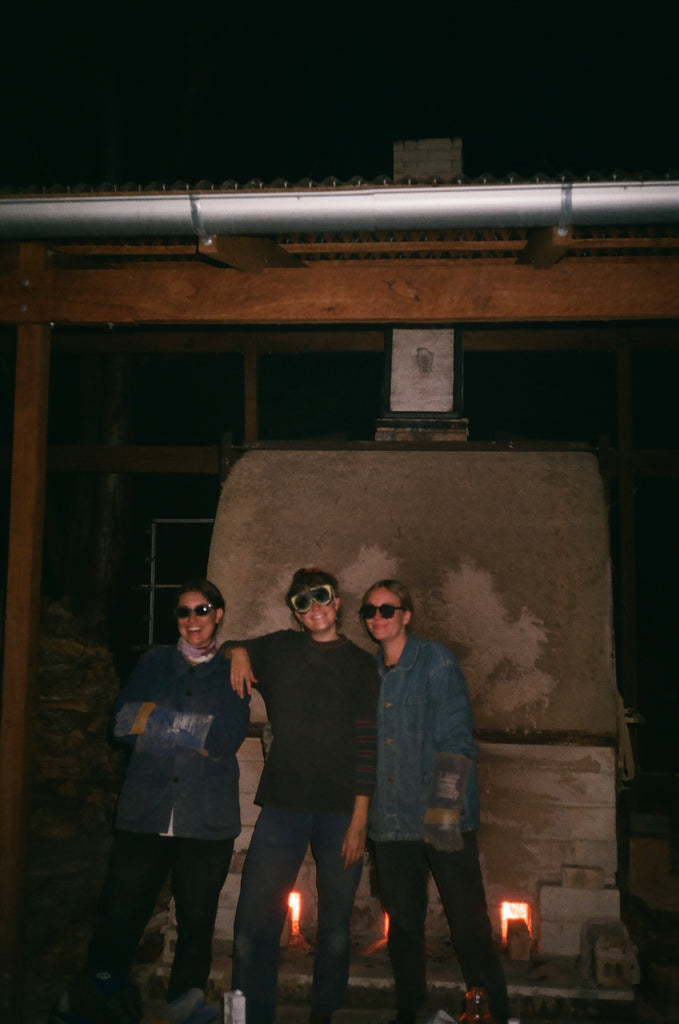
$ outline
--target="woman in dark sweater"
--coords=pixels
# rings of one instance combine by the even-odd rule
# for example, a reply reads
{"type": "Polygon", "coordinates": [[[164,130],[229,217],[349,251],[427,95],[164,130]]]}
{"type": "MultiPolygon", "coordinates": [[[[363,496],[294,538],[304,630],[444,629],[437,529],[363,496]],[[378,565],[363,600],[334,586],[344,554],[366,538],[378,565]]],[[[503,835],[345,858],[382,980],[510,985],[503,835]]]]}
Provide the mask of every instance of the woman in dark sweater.
{"type": "Polygon", "coordinates": [[[318,895],[318,931],[312,994],[312,1021],[329,1021],[332,1012],[344,1004],[350,960],[350,925],[354,899],[363,864],[369,800],[374,786],[376,701],[379,684],[374,658],[338,632],[340,601],[336,577],[319,569],[298,569],[285,598],[300,629],[283,630],[238,644],[228,644],[225,652],[231,660],[232,686],[244,695],[256,684],[264,699],[273,736],[255,799],[261,808],[245,862],[235,923],[233,986],[245,992],[248,1024],[272,1024],[275,1014],[280,938],[287,914],[288,899],[309,844],[316,863],[318,895]]]}

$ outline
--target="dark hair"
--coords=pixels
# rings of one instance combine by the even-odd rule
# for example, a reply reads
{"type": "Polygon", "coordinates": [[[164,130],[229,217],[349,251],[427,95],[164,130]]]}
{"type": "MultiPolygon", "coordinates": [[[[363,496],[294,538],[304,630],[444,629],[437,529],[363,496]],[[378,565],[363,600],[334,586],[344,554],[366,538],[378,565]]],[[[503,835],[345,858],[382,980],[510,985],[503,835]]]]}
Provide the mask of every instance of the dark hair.
{"type": "Polygon", "coordinates": [[[369,595],[375,590],[380,588],[389,590],[397,596],[403,609],[409,611],[412,615],[414,612],[413,601],[409,590],[406,585],[399,581],[394,579],[382,579],[372,584],[366,591],[361,602],[362,605],[368,603],[369,595]]]}
{"type": "Polygon", "coordinates": [[[177,605],[182,594],[193,592],[201,593],[214,608],[218,608],[224,610],[225,604],[223,597],[217,586],[207,579],[198,577],[194,577],[186,581],[177,591],[175,601],[175,606],[177,605]]]}
{"type": "MultiPolygon", "coordinates": [[[[319,585],[324,584],[331,586],[336,596],[339,596],[338,589],[338,580],[334,575],[319,568],[313,567],[305,567],[297,570],[294,574],[285,598],[286,602],[292,613],[295,624],[299,625],[291,600],[295,595],[319,585]]],[[[339,626],[341,619],[341,606],[337,611],[337,625],[339,626]]]]}

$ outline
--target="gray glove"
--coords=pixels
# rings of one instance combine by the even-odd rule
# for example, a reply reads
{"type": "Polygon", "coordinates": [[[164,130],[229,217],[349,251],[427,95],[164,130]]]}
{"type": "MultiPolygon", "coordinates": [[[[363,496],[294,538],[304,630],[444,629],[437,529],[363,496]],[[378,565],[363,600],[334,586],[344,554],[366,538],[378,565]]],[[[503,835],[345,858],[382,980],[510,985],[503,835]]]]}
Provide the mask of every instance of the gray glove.
{"type": "Polygon", "coordinates": [[[472,760],[462,754],[440,753],[435,755],[427,807],[424,818],[424,840],[440,851],[455,851],[464,848],[460,828],[460,820],[463,800],[472,760]]]}

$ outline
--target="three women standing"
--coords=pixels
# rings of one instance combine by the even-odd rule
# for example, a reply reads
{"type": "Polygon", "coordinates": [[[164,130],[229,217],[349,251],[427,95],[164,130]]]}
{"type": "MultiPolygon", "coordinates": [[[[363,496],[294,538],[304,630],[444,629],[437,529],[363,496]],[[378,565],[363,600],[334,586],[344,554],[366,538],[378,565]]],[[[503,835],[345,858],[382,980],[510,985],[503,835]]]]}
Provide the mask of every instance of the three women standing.
{"type": "MultiPolygon", "coordinates": [[[[210,582],[196,579],[183,587],[175,609],[180,635],[176,648],[155,648],[142,658],[115,705],[115,735],[133,748],[117,812],[116,831],[99,921],[83,975],[53,1019],[67,1022],[78,1009],[69,996],[114,1000],[124,991],[134,952],[166,874],[171,871],[179,934],[168,991],[168,1002],[205,992],[210,968],[212,935],[218,900],[240,827],[236,752],[246,735],[248,720],[247,696],[256,684],[265,700],[273,737],[255,800],[261,807],[246,859],[235,923],[232,985],[246,993],[248,1024],[270,1024],[274,1019],[281,934],[288,911],[288,899],[309,844],[317,867],[318,921],[311,1020],[324,1023],[345,1000],[350,958],[350,921],[362,865],[369,809],[381,897],[389,920],[389,950],[396,986],[398,1024],[412,1024],[426,997],[424,941],[428,872],[435,878],[467,986],[484,985],[496,1024],[504,1024],[508,1016],[506,984],[490,928],[475,836],[479,821],[472,714],[467,687],[456,659],[444,646],[408,635],[414,605],[406,587],[394,580],[377,581],[365,594],[360,615],[379,649],[377,662],[339,633],[340,601],[336,577],[313,567],[295,572],[285,600],[301,630],[285,630],[225,647],[232,665],[216,654],[215,630],[223,615],[223,598],[210,582]],[[438,758],[453,753],[466,764],[454,844],[440,844],[425,824],[438,758]]],[[[132,1008],[120,1018],[139,1019],[132,1008]]]]}

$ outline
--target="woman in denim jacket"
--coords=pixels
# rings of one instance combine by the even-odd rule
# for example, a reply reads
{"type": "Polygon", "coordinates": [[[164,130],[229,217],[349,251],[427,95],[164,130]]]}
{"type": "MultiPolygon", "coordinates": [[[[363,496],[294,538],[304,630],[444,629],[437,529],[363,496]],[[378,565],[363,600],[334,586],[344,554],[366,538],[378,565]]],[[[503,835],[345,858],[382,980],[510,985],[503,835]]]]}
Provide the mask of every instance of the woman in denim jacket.
{"type": "Polygon", "coordinates": [[[480,820],[472,710],[466,683],[457,659],[444,645],[407,634],[413,611],[412,597],[402,582],[387,579],[374,583],[365,594],[359,613],[372,639],[379,644],[378,658],[381,686],[378,708],[378,748],[376,789],[370,809],[369,835],[374,845],[380,896],[389,921],[388,946],[396,987],[397,1024],[413,1024],[426,999],[425,948],[424,936],[427,907],[427,877],[432,872],[451,931],[451,938],[467,987],[482,986],[486,991],[494,1024],[506,1024],[509,1012],[506,983],[490,926],[476,840],[480,820]]]}

